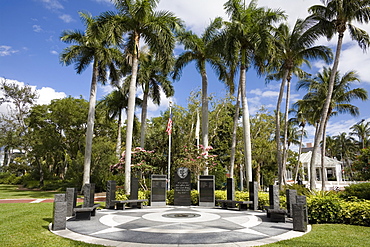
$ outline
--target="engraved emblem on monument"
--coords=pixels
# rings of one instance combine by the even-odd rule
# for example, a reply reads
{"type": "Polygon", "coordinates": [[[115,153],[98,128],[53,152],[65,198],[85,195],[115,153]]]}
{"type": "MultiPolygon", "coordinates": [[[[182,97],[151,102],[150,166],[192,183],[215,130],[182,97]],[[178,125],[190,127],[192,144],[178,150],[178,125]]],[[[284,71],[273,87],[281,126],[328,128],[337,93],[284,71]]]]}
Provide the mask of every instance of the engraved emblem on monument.
{"type": "Polygon", "coordinates": [[[187,177],[189,171],[188,168],[184,167],[180,167],[179,169],[178,167],[177,173],[179,177],[179,178],[183,179],[187,177]]]}

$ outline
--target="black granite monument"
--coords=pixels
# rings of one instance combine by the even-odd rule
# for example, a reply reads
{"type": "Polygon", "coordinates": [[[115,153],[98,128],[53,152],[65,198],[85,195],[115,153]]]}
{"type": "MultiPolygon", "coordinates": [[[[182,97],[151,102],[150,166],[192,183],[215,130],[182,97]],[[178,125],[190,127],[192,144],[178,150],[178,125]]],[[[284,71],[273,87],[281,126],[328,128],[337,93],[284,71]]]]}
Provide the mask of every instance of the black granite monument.
{"type": "Polygon", "coordinates": [[[112,201],[115,200],[116,196],[115,194],[116,190],[116,181],[112,180],[108,180],[110,181],[107,181],[106,196],[106,209],[114,209],[115,205],[112,201]]]}
{"type": "Polygon", "coordinates": [[[151,206],[166,206],[166,197],[167,183],[167,179],[166,175],[157,175],[153,174],[152,176],[151,197],[151,206]]]}
{"type": "Polygon", "coordinates": [[[199,206],[206,207],[214,207],[215,203],[215,187],[214,176],[212,175],[200,175],[199,178],[199,206]]]}
{"type": "Polygon", "coordinates": [[[174,178],[174,205],[177,206],[190,206],[191,204],[191,175],[189,169],[185,167],[181,167],[176,170],[176,172],[174,178]]]}
{"type": "Polygon", "coordinates": [[[66,199],[66,195],[64,194],[56,194],[55,193],[54,198],[53,218],[52,229],[53,231],[60,230],[64,230],[66,227],[67,204],[66,199]]]}

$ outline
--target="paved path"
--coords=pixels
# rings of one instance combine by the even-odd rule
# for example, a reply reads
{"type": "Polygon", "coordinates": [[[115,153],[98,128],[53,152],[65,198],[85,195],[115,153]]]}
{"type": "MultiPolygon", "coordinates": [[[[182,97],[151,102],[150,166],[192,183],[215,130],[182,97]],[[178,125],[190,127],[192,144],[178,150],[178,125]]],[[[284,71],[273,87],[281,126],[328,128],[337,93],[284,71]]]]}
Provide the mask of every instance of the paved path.
{"type": "Polygon", "coordinates": [[[90,221],[75,221],[73,218],[67,221],[67,230],[54,231],[55,234],[68,238],[85,242],[113,246],[145,247],[152,246],[208,246],[219,247],[224,246],[228,247],[235,246],[257,246],[301,236],[305,233],[292,231],[292,222],[289,218],[286,223],[276,223],[270,222],[265,213],[258,211],[239,211],[214,208],[190,207],[174,207],[168,206],[163,208],[147,207],[140,209],[112,210],[98,210],[96,216],[92,217],[90,221]]]}

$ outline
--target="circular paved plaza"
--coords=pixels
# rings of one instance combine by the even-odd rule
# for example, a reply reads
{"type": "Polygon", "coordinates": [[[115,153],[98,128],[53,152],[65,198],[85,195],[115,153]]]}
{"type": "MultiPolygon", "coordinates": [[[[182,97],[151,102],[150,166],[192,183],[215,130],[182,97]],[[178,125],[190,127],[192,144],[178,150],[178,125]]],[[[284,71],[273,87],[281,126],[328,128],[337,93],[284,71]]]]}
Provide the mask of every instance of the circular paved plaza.
{"type": "Polygon", "coordinates": [[[91,221],[75,221],[73,218],[67,221],[67,230],[54,231],[55,234],[68,238],[80,241],[111,246],[190,246],[198,245],[209,246],[257,246],[295,237],[301,236],[305,233],[292,231],[293,227],[291,220],[288,218],[286,223],[278,223],[270,222],[265,213],[257,211],[241,211],[212,208],[190,207],[165,207],[161,208],[149,207],[141,209],[111,210],[98,210],[95,217],[91,217],[91,221]]]}

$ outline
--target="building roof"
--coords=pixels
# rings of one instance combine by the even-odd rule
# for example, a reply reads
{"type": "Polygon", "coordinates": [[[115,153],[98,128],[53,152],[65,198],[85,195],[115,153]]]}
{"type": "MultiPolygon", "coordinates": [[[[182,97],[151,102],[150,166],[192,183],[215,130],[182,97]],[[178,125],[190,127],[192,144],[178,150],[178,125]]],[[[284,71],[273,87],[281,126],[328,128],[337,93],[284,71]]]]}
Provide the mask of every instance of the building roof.
{"type": "MultiPolygon", "coordinates": [[[[340,165],[342,162],[337,160],[337,159],[330,158],[325,156],[324,159],[324,166],[327,167],[336,167],[336,165],[340,165]]],[[[310,151],[306,153],[302,153],[300,156],[300,162],[303,164],[309,164],[311,161],[312,151],[310,151]]],[[[321,155],[319,152],[316,157],[315,164],[316,167],[321,167],[321,155]]]]}

